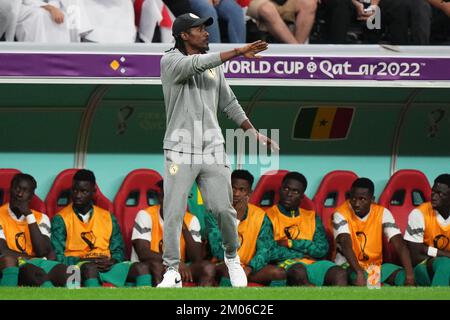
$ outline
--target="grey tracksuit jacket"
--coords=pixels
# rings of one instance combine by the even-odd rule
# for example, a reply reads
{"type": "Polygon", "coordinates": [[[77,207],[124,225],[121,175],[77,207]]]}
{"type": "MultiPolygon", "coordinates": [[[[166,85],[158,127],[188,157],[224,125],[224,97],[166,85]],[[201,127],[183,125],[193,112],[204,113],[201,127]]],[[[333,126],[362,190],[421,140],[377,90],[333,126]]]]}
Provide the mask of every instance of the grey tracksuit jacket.
{"type": "Polygon", "coordinates": [[[161,78],[166,110],[166,131],[164,139],[163,148],[167,150],[180,151],[187,153],[200,154],[207,150],[225,142],[218,123],[217,114],[218,110],[223,112],[239,126],[247,119],[246,115],[225,79],[221,64],[220,53],[185,55],[176,49],[166,53],[161,60],[161,78]],[[203,134],[207,129],[209,133],[215,132],[211,138],[204,139],[203,134]],[[186,133],[190,133],[190,139],[181,138],[186,133]]]}

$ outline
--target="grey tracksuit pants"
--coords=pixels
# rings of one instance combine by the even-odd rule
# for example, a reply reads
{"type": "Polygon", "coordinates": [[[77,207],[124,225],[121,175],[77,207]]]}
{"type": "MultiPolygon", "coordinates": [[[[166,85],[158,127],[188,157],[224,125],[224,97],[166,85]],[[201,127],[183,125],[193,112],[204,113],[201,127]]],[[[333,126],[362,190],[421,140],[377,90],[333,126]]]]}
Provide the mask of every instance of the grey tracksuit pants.
{"type": "MultiPolygon", "coordinates": [[[[165,149],[164,188],[164,199],[163,210],[164,214],[163,239],[164,246],[163,257],[164,265],[177,269],[180,261],[180,238],[184,215],[187,207],[187,199],[194,181],[197,182],[207,210],[215,216],[222,234],[223,244],[226,258],[235,258],[239,246],[237,233],[236,212],[232,205],[231,170],[227,160],[206,164],[197,158],[202,155],[185,154],[165,149]]],[[[226,158],[225,152],[222,156],[226,158]]]]}

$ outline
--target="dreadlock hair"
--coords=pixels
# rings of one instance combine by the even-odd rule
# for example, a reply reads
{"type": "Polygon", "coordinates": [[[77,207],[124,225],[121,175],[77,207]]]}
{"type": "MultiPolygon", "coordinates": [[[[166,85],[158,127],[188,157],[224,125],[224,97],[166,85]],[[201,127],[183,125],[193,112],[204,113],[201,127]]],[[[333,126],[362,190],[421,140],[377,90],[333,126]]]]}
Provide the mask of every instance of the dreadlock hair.
{"type": "Polygon", "coordinates": [[[181,37],[181,34],[174,36],[175,42],[174,47],[164,52],[168,52],[177,49],[182,53],[185,55],[187,55],[187,51],[183,40],[181,37]]]}
{"type": "MultiPolygon", "coordinates": [[[[181,34],[177,34],[179,35],[174,36],[175,42],[174,47],[164,52],[168,52],[177,49],[182,53],[185,55],[188,55],[184,40],[181,38],[181,34]]],[[[202,50],[201,52],[202,54],[207,53],[207,50],[202,50]]],[[[190,32],[190,28],[189,30],[183,32],[190,32]]]]}

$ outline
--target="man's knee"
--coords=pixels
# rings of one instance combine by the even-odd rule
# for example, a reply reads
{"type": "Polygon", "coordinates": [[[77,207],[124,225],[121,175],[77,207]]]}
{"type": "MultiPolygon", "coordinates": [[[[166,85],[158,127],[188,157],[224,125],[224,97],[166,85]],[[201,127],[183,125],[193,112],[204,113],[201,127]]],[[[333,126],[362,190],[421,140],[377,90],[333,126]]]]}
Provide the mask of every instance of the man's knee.
{"type": "Polygon", "coordinates": [[[273,268],[272,268],[270,272],[270,276],[272,280],[285,280],[286,278],[286,272],[283,268],[277,267],[273,268]]]}
{"type": "Polygon", "coordinates": [[[279,14],[275,6],[272,2],[268,1],[260,5],[258,9],[258,16],[266,20],[268,20],[275,15],[279,15],[279,14]]]}
{"type": "Polygon", "coordinates": [[[300,11],[300,13],[313,14],[315,14],[316,10],[317,10],[318,2],[317,0],[296,0],[296,7],[298,11],[296,12],[300,11]]]}
{"type": "Polygon", "coordinates": [[[191,268],[192,275],[194,279],[193,279],[198,285],[203,286],[212,286],[214,283],[216,275],[216,266],[210,262],[206,260],[196,264],[196,266],[192,265],[191,268]]]}
{"type": "Polygon", "coordinates": [[[343,286],[347,286],[348,284],[347,272],[339,266],[336,266],[329,269],[326,274],[325,281],[325,285],[343,286]]]}
{"type": "Polygon", "coordinates": [[[80,267],[82,279],[88,279],[97,278],[99,274],[98,273],[98,269],[96,265],[92,263],[85,263],[80,267]]]}
{"type": "Polygon", "coordinates": [[[232,204],[226,203],[214,203],[216,204],[211,204],[209,210],[215,215],[221,216],[222,217],[224,216],[233,214],[234,210],[231,205],[232,204]]]}
{"type": "Polygon", "coordinates": [[[438,268],[442,270],[449,270],[450,273],[450,258],[446,257],[438,257],[437,259],[436,257],[433,263],[433,268],[436,270],[438,268]]]}
{"type": "Polygon", "coordinates": [[[140,262],[136,262],[132,264],[133,273],[135,273],[137,277],[138,276],[145,275],[150,273],[149,267],[147,264],[140,262]]]}
{"type": "Polygon", "coordinates": [[[41,286],[44,282],[48,280],[48,277],[46,273],[40,268],[34,265],[28,263],[26,264],[25,264],[19,268],[18,279],[18,284],[21,286],[26,286],[37,287],[41,286]]]}
{"type": "Polygon", "coordinates": [[[203,275],[209,279],[213,279],[214,278],[216,273],[216,266],[208,261],[203,261],[201,264],[201,271],[203,275]]]}
{"type": "Polygon", "coordinates": [[[153,262],[153,261],[151,262],[146,262],[146,264],[150,273],[155,274],[160,274],[164,273],[165,269],[163,264],[161,263],[153,262]]]}
{"type": "Polygon", "coordinates": [[[16,267],[18,265],[17,258],[10,256],[2,256],[4,257],[0,257],[0,271],[1,271],[6,268],[12,267],[16,267]]]}
{"type": "MultiPolygon", "coordinates": [[[[58,287],[63,287],[67,285],[69,277],[72,275],[68,270],[67,266],[63,264],[59,264],[52,268],[52,270],[48,273],[49,278],[54,285],[58,287]]],[[[80,279],[76,280],[80,282],[80,279]]]]}
{"type": "Polygon", "coordinates": [[[303,265],[299,264],[298,264],[289,268],[289,269],[286,274],[287,285],[300,285],[305,283],[308,282],[308,277],[306,269],[303,265]]]}

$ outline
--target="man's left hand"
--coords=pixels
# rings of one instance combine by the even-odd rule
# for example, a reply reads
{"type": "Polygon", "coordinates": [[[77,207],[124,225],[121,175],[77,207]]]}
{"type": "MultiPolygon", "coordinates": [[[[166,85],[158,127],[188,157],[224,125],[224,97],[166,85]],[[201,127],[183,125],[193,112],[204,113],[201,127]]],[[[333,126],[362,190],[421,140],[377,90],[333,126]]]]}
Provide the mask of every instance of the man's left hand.
{"type": "Polygon", "coordinates": [[[261,56],[256,54],[267,49],[268,47],[268,43],[264,41],[260,40],[258,40],[241,48],[235,49],[238,53],[246,58],[261,58],[261,56]]]}
{"type": "Polygon", "coordinates": [[[280,150],[278,143],[276,141],[272,140],[264,135],[263,135],[258,132],[256,134],[256,139],[261,143],[264,145],[268,145],[270,147],[272,151],[276,151],[280,150]]]}

